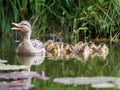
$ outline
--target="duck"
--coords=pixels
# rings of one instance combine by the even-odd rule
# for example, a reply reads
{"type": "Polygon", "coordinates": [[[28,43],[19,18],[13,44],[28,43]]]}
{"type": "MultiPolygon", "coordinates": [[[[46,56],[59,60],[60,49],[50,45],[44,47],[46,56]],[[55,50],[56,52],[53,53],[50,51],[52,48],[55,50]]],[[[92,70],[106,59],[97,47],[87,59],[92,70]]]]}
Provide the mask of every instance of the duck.
{"type": "Polygon", "coordinates": [[[15,30],[17,30],[22,32],[23,34],[23,40],[19,45],[16,52],[18,55],[34,55],[39,54],[44,55],[46,51],[43,43],[36,39],[32,39],[30,38],[32,33],[32,29],[31,24],[26,20],[21,21],[20,23],[16,23],[12,22],[12,26],[14,26],[10,29],[15,30]]]}

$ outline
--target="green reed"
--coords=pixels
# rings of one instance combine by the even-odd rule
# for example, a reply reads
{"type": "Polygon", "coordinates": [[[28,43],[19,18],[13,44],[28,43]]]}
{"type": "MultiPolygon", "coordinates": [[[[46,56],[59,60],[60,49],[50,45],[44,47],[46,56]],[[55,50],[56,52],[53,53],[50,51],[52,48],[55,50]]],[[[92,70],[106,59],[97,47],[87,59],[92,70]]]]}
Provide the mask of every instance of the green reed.
{"type": "Polygon", "coordinates": [[[70,42],[68,41],[76,42],[80,40],[86,40],[86,38],[103,38],[118,39],[120,36],[119,28],[120,24],[120,20],[119,14],[120,16],[120,10],[119,5],[120,7],[120,1],[118,0],[112,0],[108,1],[102,0],[91,1],[75,0],[65,0],[61,1],[57,0],[48,0],[50,1],[44,0],[12,0],[4,1],[1,0],[0,3],[0,14],[1,18],[0,16],[1,23],[0,21],[1,33],[2,31],[3,35],[11,35],[11,29],[10,31],[11,23],[12,22],[19,22],[22,20],[26,19],[31,22],[33,28],[33,32],[32,36],[34,37],[38,37],[38,38],[43,35],[44,36],[50,34],[55,34],[60,37],[63,41],[70,42]],[[85,30],[82,29],[84,28],[85,30]],[[85,39],[80,39],[83,38],[85,39]],[[87,31],[86,29],[87,27],[87,31]]]}

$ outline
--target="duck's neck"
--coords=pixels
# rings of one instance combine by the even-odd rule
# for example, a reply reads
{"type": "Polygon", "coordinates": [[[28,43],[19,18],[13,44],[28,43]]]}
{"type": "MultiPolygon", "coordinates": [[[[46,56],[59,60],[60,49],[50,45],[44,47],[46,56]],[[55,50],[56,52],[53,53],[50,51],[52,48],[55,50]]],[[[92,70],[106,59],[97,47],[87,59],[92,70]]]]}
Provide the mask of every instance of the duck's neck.
{"type": "Polygon", "coordinates": [[[25,41],[29,42],[30,40],[31,32],[27,32],[29,33],[24,33],[24,34],[23,42],[27,42],[25,41]]]}

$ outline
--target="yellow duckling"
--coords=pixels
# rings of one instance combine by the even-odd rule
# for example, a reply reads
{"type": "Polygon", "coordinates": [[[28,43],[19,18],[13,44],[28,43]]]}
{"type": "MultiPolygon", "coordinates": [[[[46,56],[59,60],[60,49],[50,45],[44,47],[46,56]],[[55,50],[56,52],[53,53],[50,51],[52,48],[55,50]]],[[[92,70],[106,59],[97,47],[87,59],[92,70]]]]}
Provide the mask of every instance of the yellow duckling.
{"type": "Polygon", "coordinates": [[[51,44],[47,46],[46,51],[53,53],[60,53],[60,47],[58,43],[56,42],[55,42],[51,43],[51,44]]]}
{"type": "Polygon", "coordinates": [[[69,54],[73,52],[74,48],[74,46],[68,44],[64,44],[63,47],[63,51],[67,54],[69,54]]]}
{"type": "Polygon", "coordinates": [[[52,51],[55,53],[60,53],[60,47],[58,43],[57,42],[53,44],[52,51]]]}

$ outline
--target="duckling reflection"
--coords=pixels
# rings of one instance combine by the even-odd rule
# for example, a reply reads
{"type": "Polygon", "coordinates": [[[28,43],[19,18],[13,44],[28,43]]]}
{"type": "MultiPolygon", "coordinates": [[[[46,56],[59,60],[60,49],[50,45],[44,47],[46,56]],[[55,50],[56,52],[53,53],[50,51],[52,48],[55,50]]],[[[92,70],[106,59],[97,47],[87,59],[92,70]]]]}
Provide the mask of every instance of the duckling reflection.
{"type": "Polygon", "coordinates": [[[107,44],[102,43],[98,45],[97,50],[98,54],[97,52],[97,56],[104,60],[105,60],[108,54],[109,50],[107,46],[105,45],[107,44]]]}
{"type": "Polygon", "coordinates": [[[46,57],[47,55],[48,59],[55,60],[62,59],[63,60],[67,60],[73,57],[72,56],[71,57],[72,51],[71,48],[73,47],[69,47],[63,46],[63,49],[59,50],[61,51],[56,53],[57,52],[46,52],[46,57]]]}
{"type": "Polygon", "coordinates": [[[87,57],[83,55],[73,54],[72,54],[76,60],[78,60],[84,63],[84,62],[88,61],[88,57],[86,58],[87,57]]]}
{"type": "Polygon", "coordinates": [[[63,53],[65,52],[55,53],[47,52],[46,55],[48,58],[48,59],[53,60],[67,60],[71,58],[71,53],[63,53]]]}
{"type": "Polygon", "coordinates": [[[55,59],[53,60],[58,60],[60,57],[60,53],[58,53],[46,52],[46,57],[48,57],[48,59],[52,60],[55,59]]]}
{"type": "Polygon", "coordinates": [[[36,55],[32,56],[17,56],[20,63],[20,64],[29,66],[34,65],[39,65],[43,63],[45,56],[46,55],[36,55]]]}

